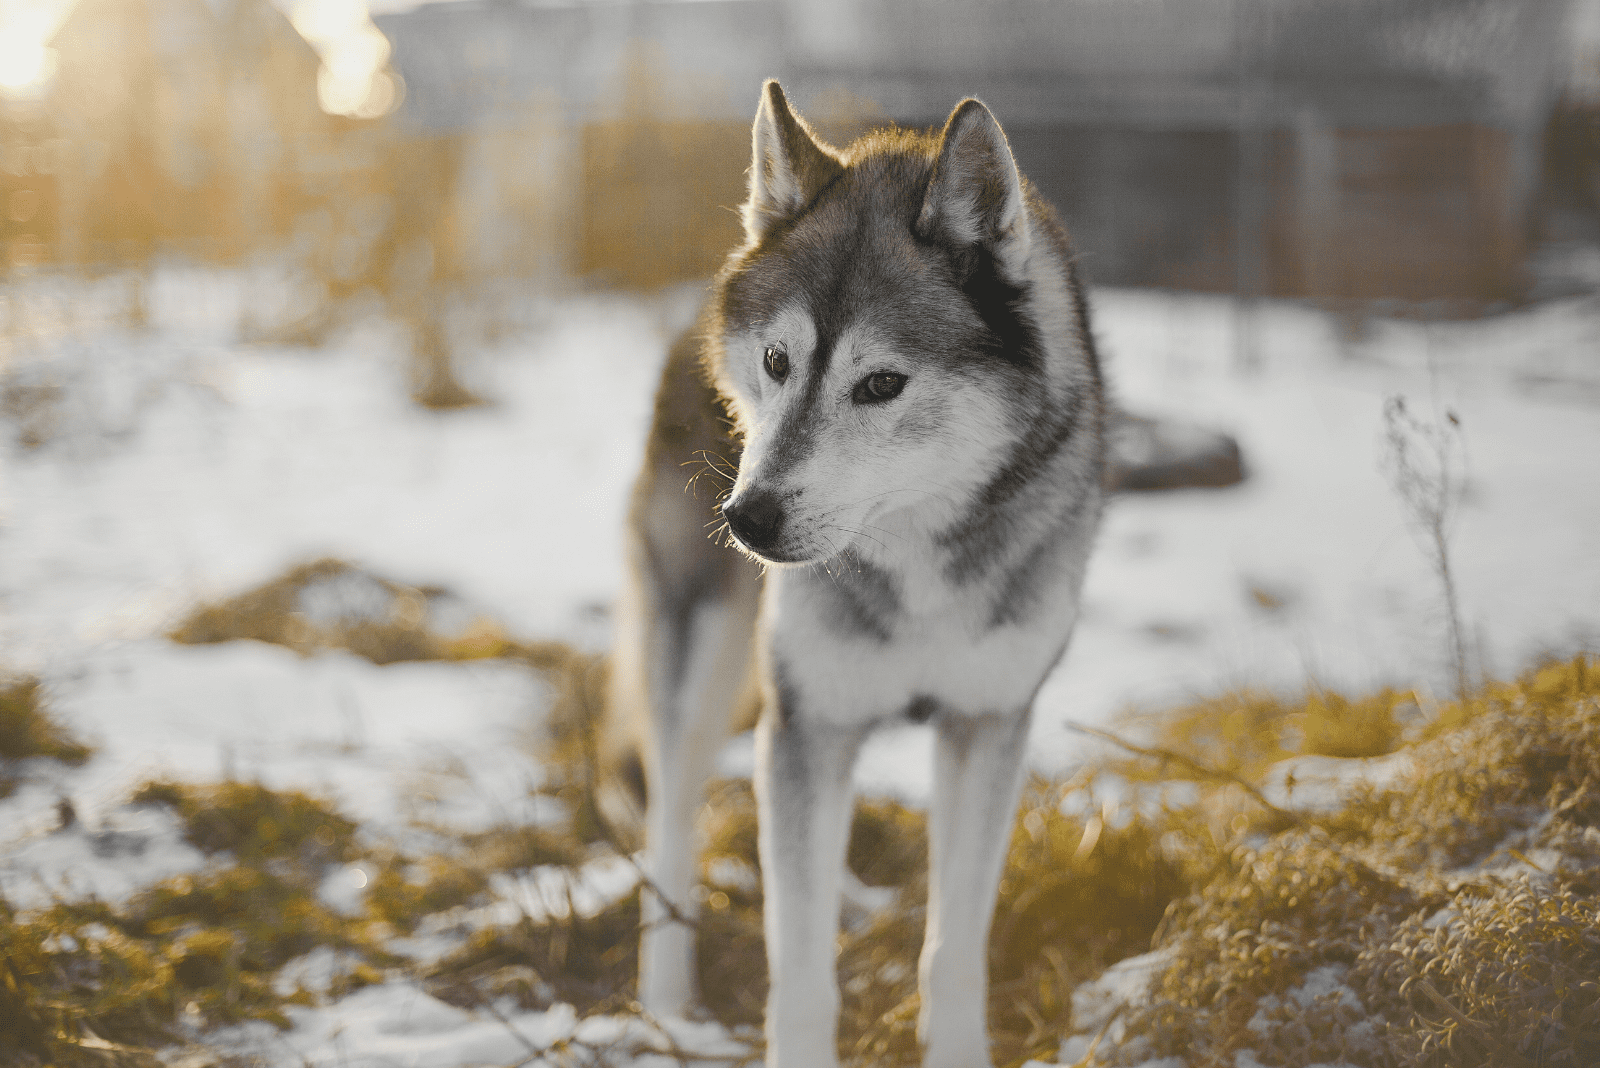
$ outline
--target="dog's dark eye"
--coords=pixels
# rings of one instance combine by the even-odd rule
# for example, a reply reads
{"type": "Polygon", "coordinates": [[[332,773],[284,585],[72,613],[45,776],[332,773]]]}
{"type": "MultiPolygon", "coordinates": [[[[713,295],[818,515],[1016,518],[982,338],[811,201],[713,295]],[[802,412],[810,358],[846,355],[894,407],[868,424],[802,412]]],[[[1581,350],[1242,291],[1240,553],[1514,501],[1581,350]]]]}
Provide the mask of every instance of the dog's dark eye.
{"type": "Polygon", "coordinates": [[[858,382],[852,393],[852,400],[858,404],[868,404],[885,402],[899,395],[907,380],[905,375],[883,372],[869,375],[858,382]]]}
{"type": "Polygon", "coordinates": [[[788,357],[786,351],[777,345],[770,345],[765,349],[764,358],[764,366],[767,372],[772,378],[780,383],[786,379],[789,369],[788,357]]]}

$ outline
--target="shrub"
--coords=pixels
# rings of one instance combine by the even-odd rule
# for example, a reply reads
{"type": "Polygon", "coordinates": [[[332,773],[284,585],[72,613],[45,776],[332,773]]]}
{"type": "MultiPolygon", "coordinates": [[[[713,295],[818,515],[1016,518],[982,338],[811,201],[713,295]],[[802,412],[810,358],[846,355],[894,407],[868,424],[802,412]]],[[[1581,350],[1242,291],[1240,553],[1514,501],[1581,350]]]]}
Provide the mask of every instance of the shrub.
{"type": "Polygon", "coordinates": [[[1524,876],[1489,889],[1474,887],[1461,891],[1433,918],[1413,913],[1386,940],[1364,952],[1351,976],[1370,1008],[1385,1019],[1382,1034],[1394,1063],[1422,1068],[1445,1068],[1464,1063],[1501,1065],[1542,1064],[1574,1066],[1600,1064],[1600,897],[1560,884],[1553,885],[1524,876]]]}
{"type": "Polygon", "coordinates": [[[1124,1014],[1125,1038],[1109,1055],[1113,1063],[1134,1064],[1150,1055],[1182,1056],[1191,1068],[1230,1065],[1247,1049],[1264,1063],[1292,1068],[1335,1062],[1371,1068],[1593,1064],[1600,1052],[1600,798],[1600,678],[1582,658],[1542,668],[1443,710],[1427,741],[1414,747],[1409,773],[1389,786],[1360,788],[1343,810],[1269,836],[1243,827],[1244,840],[1225,854],[1216,875],[1175,904],[1156,940],[1172,957],[1149,989],[1148,1001],[1124,1014]]]}

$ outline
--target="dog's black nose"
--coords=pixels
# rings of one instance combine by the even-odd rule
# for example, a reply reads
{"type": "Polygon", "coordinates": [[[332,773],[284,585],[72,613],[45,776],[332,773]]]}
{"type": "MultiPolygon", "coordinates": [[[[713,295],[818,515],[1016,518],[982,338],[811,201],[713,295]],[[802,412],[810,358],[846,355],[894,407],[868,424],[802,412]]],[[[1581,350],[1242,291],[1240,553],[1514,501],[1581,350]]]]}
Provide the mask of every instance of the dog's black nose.
{"type": "Polygon", "coordinates": [[[736,537],[750,549],[759,552],[766,548],[771,548],[777,537],[782,524],[782,510],[778,498],[769,494],[746,493],[735,499],[731,499],[722,505],[722,513],[736,537]]]}

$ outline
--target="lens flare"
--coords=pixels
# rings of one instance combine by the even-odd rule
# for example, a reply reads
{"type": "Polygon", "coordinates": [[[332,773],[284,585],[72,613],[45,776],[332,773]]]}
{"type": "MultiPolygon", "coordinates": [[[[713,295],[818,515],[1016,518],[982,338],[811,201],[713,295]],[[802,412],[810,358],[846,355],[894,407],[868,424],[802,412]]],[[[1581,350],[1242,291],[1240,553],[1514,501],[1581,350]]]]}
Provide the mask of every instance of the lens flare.
{"type": "Polygon", "coordinates": [[[23,89],[44,81],[50,72],[52,55],[51,51],[34,42],[10,40],[0,42],[0,89],[11,90],[23,89]]]}
{"type": "Polygon", "coordinates": [[[56,20],[57,12],[47,4],[0,6],[0,94],[7,95],[25,94],[42,88],[54,74],[56,58],[55,51],[45,46],[56,20]]]}
{"type": "Polygon", "coordinates": [[[296,29],[318,53],[323,63],[318,78],[319,103],[327,113],[374,119],[394,109],[401,99],[399,78],[386,68],[390,53],[390,43],[372,22],[366,0],[299,0],[291,18],[296,29]]]}

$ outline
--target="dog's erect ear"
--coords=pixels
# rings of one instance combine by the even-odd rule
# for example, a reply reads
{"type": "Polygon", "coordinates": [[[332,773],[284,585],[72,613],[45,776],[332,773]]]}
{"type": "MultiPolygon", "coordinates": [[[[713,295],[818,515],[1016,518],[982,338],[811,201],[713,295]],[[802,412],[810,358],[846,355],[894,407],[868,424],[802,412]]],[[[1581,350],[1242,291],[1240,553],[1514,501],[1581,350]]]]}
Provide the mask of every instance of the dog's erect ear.
{"type": "Polygon", "coordinates": [[[916,232],[925,239],[944,241],[959,248],[984,247],[1005,267],[1018,267],[1028,248],[1029,234],[1020,176],[1006,138],[993,114],[980,101],[968,98],[955,107],[944,128],[935,165],[916,226],[916,232]]]}
{"type": "Polygon", "coordinates": [[[749,198],[743,208],[745,231],[752,246],[776,223],[801,209],[819,191],[844,170],[833,149],[817,139],[806,123],[791,110],[778,82],[769,79],[763,87],[753,130],[753,158],[749,176],[749,198]]]}

